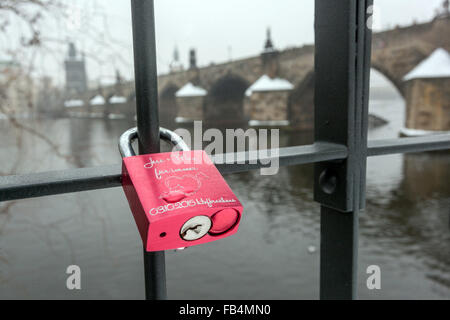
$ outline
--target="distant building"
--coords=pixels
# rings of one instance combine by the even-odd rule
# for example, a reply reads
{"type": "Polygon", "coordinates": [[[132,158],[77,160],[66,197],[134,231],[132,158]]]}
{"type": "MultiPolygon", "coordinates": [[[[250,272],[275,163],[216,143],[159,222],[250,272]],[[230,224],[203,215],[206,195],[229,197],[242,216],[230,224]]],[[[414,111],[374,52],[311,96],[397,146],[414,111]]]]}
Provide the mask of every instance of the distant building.
{"type": "Polygon", "coordinates": [[[66,90],[68,95],[74,95],[82,93],[87,90],[87,78],[85,62],[84,56],[79,56],[74,43],[69,43],[69,48],[68,55],[65,61],[66,85],[66,90]]]}

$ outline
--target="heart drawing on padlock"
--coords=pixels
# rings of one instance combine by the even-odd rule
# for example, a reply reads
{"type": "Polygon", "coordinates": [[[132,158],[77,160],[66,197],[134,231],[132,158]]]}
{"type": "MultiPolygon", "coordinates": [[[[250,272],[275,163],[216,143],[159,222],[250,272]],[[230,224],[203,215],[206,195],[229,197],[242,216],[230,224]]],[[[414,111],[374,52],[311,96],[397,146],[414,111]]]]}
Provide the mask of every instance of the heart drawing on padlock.
{"type": "Polygon", "coordinates": [[[194,174],[189,174],[181,176],[171,176],[165,179],[164,183],[168,190],[160,195],[160,198],[164,200],[169,203],[172,203],[180,201],[187,197],[195,194],[202,186],[201,179],[206,179],[209,177],[202,172],[194,174]]]}

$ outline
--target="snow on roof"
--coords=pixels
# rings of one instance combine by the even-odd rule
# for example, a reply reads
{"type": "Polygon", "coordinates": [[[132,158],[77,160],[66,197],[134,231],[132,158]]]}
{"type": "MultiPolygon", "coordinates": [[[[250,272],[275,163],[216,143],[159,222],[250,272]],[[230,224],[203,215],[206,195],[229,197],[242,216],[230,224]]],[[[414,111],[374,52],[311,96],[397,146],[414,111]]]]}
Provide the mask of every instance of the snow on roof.
{"type": "Polygon", "coordinates": [[[113,95],[109,100],[109,103],[112,104],[120,104],[125,103],[127,102],[127,98],[122,96],[113,95]]]}
{"type": "Polygon", "coordinates": [[[105,104],[105,100],[103,96],[99,95],[97,95],[90,100],[90,105],[103,105],[105,104]]]}
{"type": "Polygon", "coordinates": [[[251,120],[248,122],[249,126],[257,126],[255,127],[262,126],[287,126],[290,124],[289,120],[264,120],[266,121],[258,120],[251,120]]]}
{"type": "Polygon", "coordinates": [[[195,86],[191,83],[189,82],[175,93],[176,98],[177,97],[195,97],[206,96],[208,92],[204,89],[200,87],[195,86]]]}
{"type": "Polygon", "coordinates": [[[403,136],[410,137],[416,137],[423,136],[441,134],[445,134],[450,132],[448,131],[433,131],[416,129],[402,128],[401,128],[400,132],[403,136]]]}
{"type": "Polygon", "coordinates": [[[64,106],[67,108],[78,107],[82,107],[84,104],[85,103],[81,100],[74,99],[72,100],[68,100],[64,101],[64,106]]]}
{"type": "Polygon", "coordinates": [[[253,92],[264,91],[288,91],[293,89],[294,87],[289,81],[284,79],[278,78],[273,78],[273,79],[266,75],[264,75],[261,77],[247,89],[246,93],[246,96],[250,96],[253,92]]]}
{"type": "Polygon", "coordinates": [[[176,117],[175,120],[176,123],[190,123],[195,121],[192,119],[187,118],[183,117],[176,117]]]}
{"type": "Polygon", "coordinates": [[[419,78],[439,78],[450,77],[450,54],[444,49],[438,48],[427,58],[424,60],[410,72],[405,76],[403,80],[406,81],[419,78]]]}

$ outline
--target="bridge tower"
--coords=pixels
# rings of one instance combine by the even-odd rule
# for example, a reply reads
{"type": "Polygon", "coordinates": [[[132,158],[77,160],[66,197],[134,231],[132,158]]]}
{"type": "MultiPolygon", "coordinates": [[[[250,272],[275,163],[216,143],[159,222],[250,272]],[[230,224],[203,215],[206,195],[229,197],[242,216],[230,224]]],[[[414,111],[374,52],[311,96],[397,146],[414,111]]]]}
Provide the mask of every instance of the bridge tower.
{"type": "Polygon", "coordinates": [[[183,71],[183,66],[179,60],[179,52],[177,47],[175,47],[174,50],[173,55],[173,59],[171,63],[170,64],[170,71],[171,73],[183,71]]]}
{"type": "Polygon", "coordinates": [[[69,95],[74,95],[84,93],[87,89],[87,79],[85,63],[84,55],[79,56],[77,52],[75,44],[71,42],[69,45],[68,55],[65,61],[66,85],[66,90],[69,95]]]}
{"type": "Polygon", "coordinates": [[[192,48],[189,52],[189,63],[190,61],[189,69],[197,69],[197,63],[196,50],[192,48]]]}

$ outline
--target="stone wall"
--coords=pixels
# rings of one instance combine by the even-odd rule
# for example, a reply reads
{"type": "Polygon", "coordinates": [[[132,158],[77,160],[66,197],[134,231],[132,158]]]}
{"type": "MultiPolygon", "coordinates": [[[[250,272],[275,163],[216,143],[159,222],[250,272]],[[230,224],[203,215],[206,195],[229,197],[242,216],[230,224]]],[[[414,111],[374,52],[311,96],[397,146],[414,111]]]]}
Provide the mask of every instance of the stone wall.
{"type": "Polygon", "coordinates": [[[272,91],[268,92],[253,92],[249,99],[249,116],[250,120],[267,121],[281,121],[288,120],[288,113],[287,111],[288,99],[290,91],[272,91]]]}
{"type": "Polygon", "coordinates": [[[203,120],[203,113],[204,97],[180,97],[176,99],[178,110],[177,117],[181,117],[186,119],[195,120],[203,120]]]}

